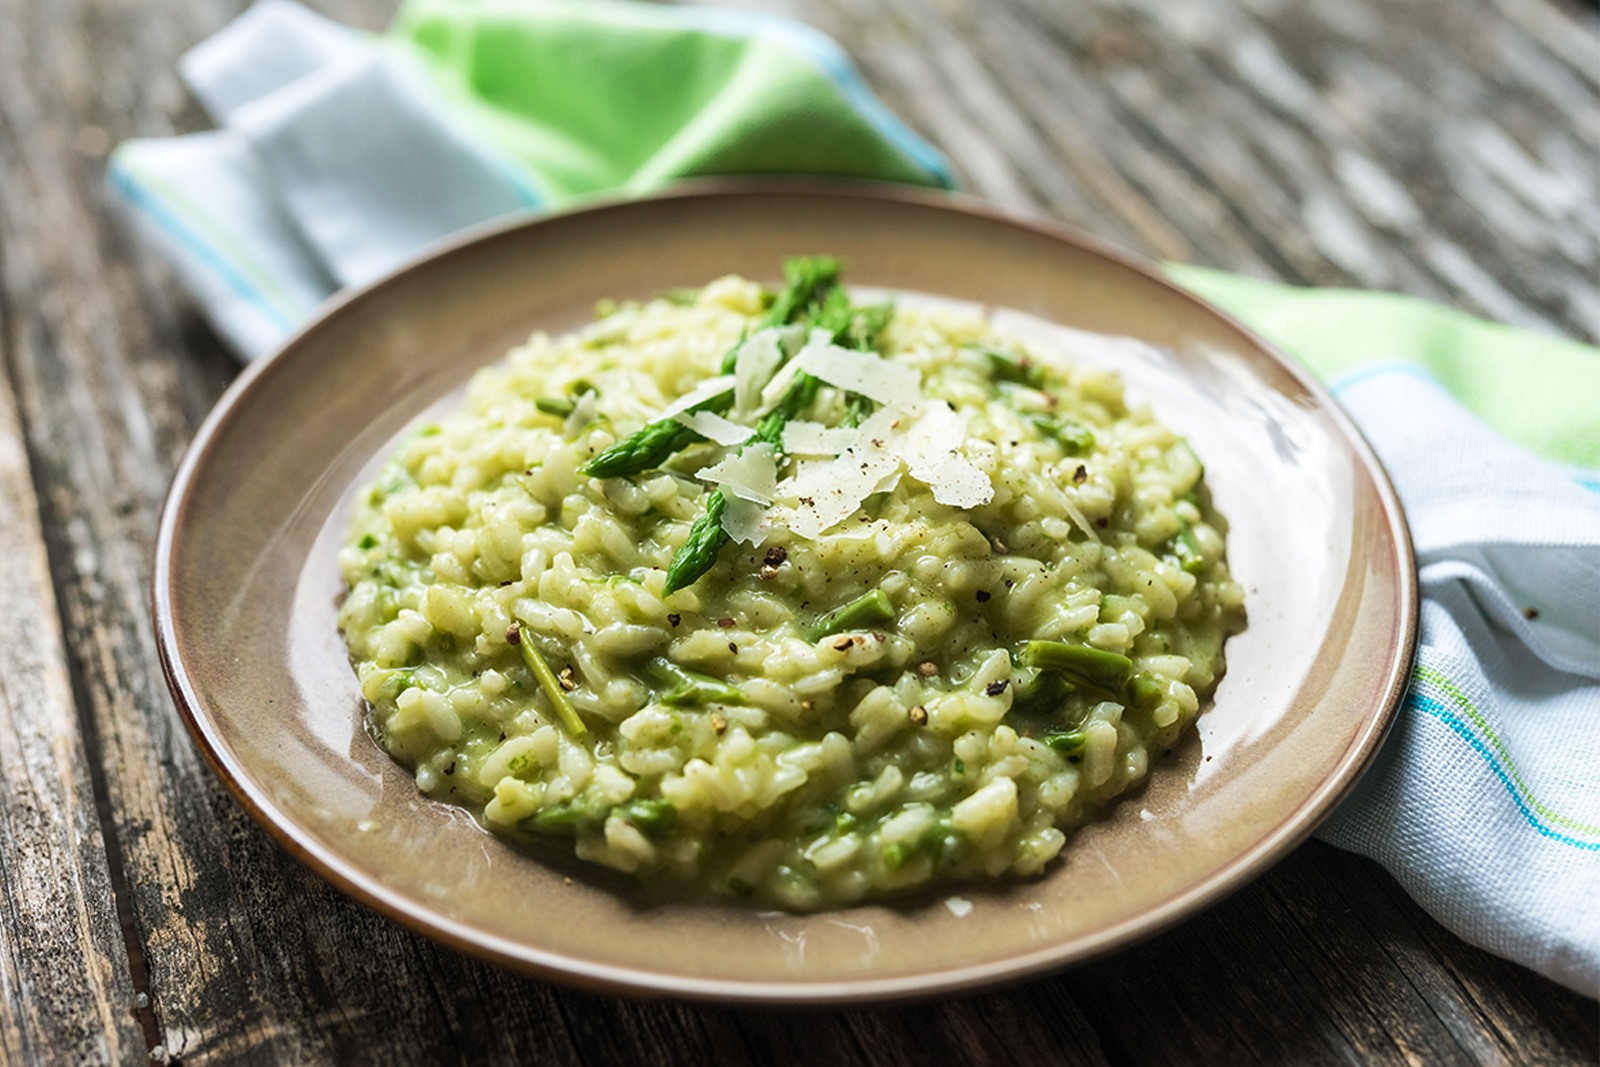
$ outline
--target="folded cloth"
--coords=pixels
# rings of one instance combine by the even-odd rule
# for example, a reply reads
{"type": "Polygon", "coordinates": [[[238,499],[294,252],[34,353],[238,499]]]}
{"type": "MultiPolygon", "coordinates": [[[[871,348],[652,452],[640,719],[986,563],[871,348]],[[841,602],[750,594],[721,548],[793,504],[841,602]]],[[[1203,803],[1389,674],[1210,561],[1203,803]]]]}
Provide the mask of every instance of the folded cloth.
{"type": "MultiPolygon", "coordinates": [[[[508,212],[550,209],[597,190],[641,194],[684,175],[811,172],[948,186],[943,161],[880,107],[830,40],[786,20],[718,10],[573,0],[409,0],[386,38],[367,38],[283,0],[265,0],[183,59],[182,74],[222,128],[217,132],[119,146],[108,177],[114,197],[172,263],[222,336],[247,359],[273,347],[337,288],[375,278],[431,241],[508,212]]],[[[1600,992],[1600,549],[1600,351],[1506,328],[1419,301],[1385,294],[1301,290],[1180,266],[1172,277],[1253,325],[1322,375],[1368,436],[1392,475],[1414,531],[1424,598],[1416,669],[1396,725],[1374,767],[1319,832],[1326,841],[1376,858],[1438,919],[1464,937],[1590,995],[1600,992]]]]}
{"type": "Polygon", "coordinates": [[[223,339],[247,360],[275,348],[335,290],[379,278],[431,242],[511,212],[558,209],[578,197],[600,193],[644,194],[678,179],[710,175],[776,174],[856,177],[947,187],[952,184],[944,159],[882,106],[832,39],[788,19],[716,9],[588,0],[408,0],[385,37],[369,37],[320,17],[290,0],[264,0],[182,58],[180,73],[221,130],[187,137],[126,142],[113,153],[108,176],[113,199],[125,205],[140,232],[170,260],[223,339]]]}
{"type": "Polygon", "coordinates": [[[1600,994],[1600,428],[1600,351],[1478,320],[1458,312],[1390,294],[1299,290],[1192,268],[1178,268],[1174,278],[1252,323],[1326,379],[1381,458],[1405,507],[1418,560],[1422,595],[1419,644],[1411,684],[1389,739],[1357,789],[1319,830],[1321,839],[1378,860],[1436,918],[1466,939],[1591,996],[1600,994]]]}
{"type": "Polygon", "coordinates": [[[1593,996],[1600,992],[1600,859],[1600,529],[1600,496],[1505,442],[1444,396],[1438,384],[1405,370],[1376,369],[1336,384],[1336,391],[1391,472],[1411,523],[1423,596],[1417,657],[1403,711],[1374,768],[1320,831],[1324,840],[1378,859],[1432,913],[1467,939],[1593,996]]]}

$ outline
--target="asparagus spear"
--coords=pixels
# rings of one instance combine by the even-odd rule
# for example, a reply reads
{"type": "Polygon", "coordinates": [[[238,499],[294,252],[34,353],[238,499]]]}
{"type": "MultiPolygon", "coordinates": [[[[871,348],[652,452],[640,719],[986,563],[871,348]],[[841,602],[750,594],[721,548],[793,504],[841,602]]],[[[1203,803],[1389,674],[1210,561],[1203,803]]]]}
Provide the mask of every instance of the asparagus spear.
{"type": "MultiPolygon", "coordinates": [[[[696,519],[685,542],[674,555],[668,566],[664,594],[668,595],[692,584],[711,568],[728,537],[720,524],[727,505],[726,493],[719,487],[707,495],[706,508],[696,519]]],[[[777,447],[780,460],[782,427],[796,414],[808,407],[815,397],[820,382],[813,376],[802,372],[789,387],[772,411],[763,417],[753,438],[754,443],[769,443],[777,447]]]]}
{"type": "Polygon", "coordinates": [[[1024,665],[1043,670],[1060,671],[1073,681],[1084,680],[1098,687],[1119,692],[1131,674],[1132,662],[1127,656],[1091,647],[1054,641],[1034,640],[1027,643],[1021,657],[1024,665]]]}
{"type": "MultiPolygon", "coordinates": [[[[657,467],[675,453],[704,438],[695,431],[671,419],[653,422],[603,451],[581,469],[581,473],[602,478],[629,476],[657,467]]],[[[828,256],[790,258],[784,265],[786,284],[758,325],[758,329],[787,324],[800,319],[808,309],[822,300],[835,289],[841,268],[838,259],[828,256]]],[[[691,411],[710,411],[721,414],[733,405],[734,392],[730,389],[709,398],[694,406],[691,411]]],[[[735,345],[723,358],[721,373],[732,373],[740,346],[735,345]]]]}
{"type": "Polygon", "coordinates": [[[662,697],[662,702],[671,706],[690,706],[710,703],[741,704],[745,702],[744,694],[738,689],[710,676],[685,669],[658,655],[647,662],[645,670],[652,680],[667,688],[662,697]]]}
{"type": "MultiPolygon", "coordinates": [[[[706,510],[698,516],[685,542],[674,555],[668,566],[665,591],[667,595],[694,583],[713,565],[728,536],[720,524],[727,502],[724,491],[719,487],[706,496],[706,510]]],[[[818,325],[832,330],[836,342],[843,339],[862,351],[873,348],[889,317],[890,309],[886,306],[857,310],[850,307],[841,290],[836,289],[829,294],[817,318],[818,325]]],[[[750,442],[773,444],[780,463],[783,456],[781,444],[784,425],[811,405],[820,386],[819,380],[806,372],[798,375],[771,411],[764,416],[750,442]]],[[[846,398],[846,419],[854,418],[856,423],[872,408],[869,400],[852,394],[846,398]]]]}
{"type": "Polygon", "coordinates": [[[570,737],[575,740],[583,738],[587,731],[571,702],[561,687],[557,678],[531,639],[522,635],[520,626],[515,624],[505,632],[506,640],[517,648],[525,665],[533,676],[551,704],[559,721],[570,737]]]}
{"type": "MultiPolygon", "coordinates": [[[[696,431],[671,419],[654,422],[603,451],[580,469],[581,473],[601,478],[622,477],[653,469],[682,449],[703,439],[696,431]]],[[[725,395],[731,405],[732,391],[712,398],[691,410],[712,410],[719,413],[728,407],[717,403],[725,395]]]]}
{"type": "Polygon", "coordinates": [[[892,621],[897,617],[892,600],[880,589],[875,589],[820,617],[807,635],[813,641],[849,630],[865,629],[892,621]]]}

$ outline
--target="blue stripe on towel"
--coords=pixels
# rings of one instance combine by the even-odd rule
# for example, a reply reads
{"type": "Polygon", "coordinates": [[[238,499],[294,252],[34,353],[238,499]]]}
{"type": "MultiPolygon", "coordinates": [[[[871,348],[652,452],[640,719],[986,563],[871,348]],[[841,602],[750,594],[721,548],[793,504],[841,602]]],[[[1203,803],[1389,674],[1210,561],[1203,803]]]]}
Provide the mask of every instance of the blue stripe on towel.
{"type": "Polygon", "coordinates": [[[1428,697],[1418,694],[1414,689],[1407,694],[1405,705],[1435,717],[1464,739],[1486,762],[1505,787],[1508,794],[1531,827],[1543,836],[1584,851],[1600,852],[1600,842],[1585,842],[1558,832],[1544,825],[1527,805],[1496,757],[1478,737],[1443,705],[1428,697]]]}
{"type": "Polygon", "coordinates": [[[168,205],[113,160],[107,172],[108,182],[118,194],[157,225],[159,229],[188,253],[211,269],[239,295],[258,307],[274,324],[288,332],[297,325],[298,316],[291,317],[218,250],[185,225],[168,205]]]}

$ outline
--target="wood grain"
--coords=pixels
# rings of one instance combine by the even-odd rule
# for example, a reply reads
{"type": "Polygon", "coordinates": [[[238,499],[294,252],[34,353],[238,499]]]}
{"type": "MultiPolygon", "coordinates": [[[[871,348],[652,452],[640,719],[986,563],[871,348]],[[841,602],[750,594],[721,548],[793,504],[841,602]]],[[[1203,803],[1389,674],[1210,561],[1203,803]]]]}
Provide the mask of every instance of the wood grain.
{"type": "MultiPolygon", "coordinates": [[[[162,136],[207,125],[172,73],[179,54],[238,13],[236,0],[0,2],[0,316],[7,373],[0,401],[0,530],[6,539],[0,624],[10,656],[0,683],[7,742],[0,754],[0,886],[7,902],[0,934],[0,1061],[351,1063],[761,1064],[1582,1063],[1600,1056],[1595,1004],[1443,932],[1375,865],[1313,842],[1214,910],[1120,955],[999,992],[872,1010],[782,1014],[627,1001],[543,985],[455,955],[366,912],[303,870],[250,821],[195,754],[162,684],[146,607],[150,552],[163,489],[195,427],[237,369],[166,274],[112,220],[101,192],[107,148],[127,136],[162,136]],[[126,1009],[138,989],[150,996],[146,1038],[126,1009]],[[134,952],[123,951],[113,890],[125,909],[134,952]],[[96,792],[113,848],[99,846],[96,792]]],[[[736,0],[803,19],[840,39],[886,102],[950,155],[969,191],[1074,223],[1138,252],[1299,282],[1392,288],[1583,339],[1600,333],[1600,31],[1595,14],[1532,0],[736,0]]],[[[381,28],[394,0],[315,4],[351,25],[381,28]]]]}
{"type": "MultiPolygon", "coordinates": [[[[0,389],[0,554],[0,644],[7,652],[0,678],[0,826],[0,1062],[17,1063],[56,1055],[80,1062],[139,1062],[146,1048],[132,1012],[135,997],[92,786],[70,682],[35,497],[10,390],[0,389]]],[[[0,276],[11,278],[12,264],[0,264],[0,276]]],[[[0,304],[0,331],[11,319],[0,304]]],[[[7,176],[6,161],[0,157],[0,186],[7,176]]]]}
{"type": "Polygon", "coordinates": [[[1184,260],[1302,284],[1390,289],[1443,301],[1508,323],[1594,340],[1600,331],[1600,84],[1600,32],[1539,0],[1480,0],[1451,4],[1324,0],[1312,3],[1224,0],[1001,0],[985,4],[815,1],[781,5],[847,41],[886,100],[945,149],[971,189],[1006,206],[1047,212],[1153,257],[1184,260]]]}

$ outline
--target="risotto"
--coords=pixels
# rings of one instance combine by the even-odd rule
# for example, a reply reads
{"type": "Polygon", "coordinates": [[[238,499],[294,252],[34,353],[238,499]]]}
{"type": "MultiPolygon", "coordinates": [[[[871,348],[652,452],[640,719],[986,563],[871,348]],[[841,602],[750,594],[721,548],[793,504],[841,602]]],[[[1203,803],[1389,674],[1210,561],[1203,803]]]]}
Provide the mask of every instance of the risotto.
{"type": "Polygon", "coordinates": [[[412,432],[358,501],[340,562],[349,590],[338,614],[378,743],[410,769],[422,793],[469,807],[489,829],[521,839],[570,838],[579,857],[697,897],[800,909],[829,908],[938,882],[1035,875],[1058,855],[1073,827],[1144,777],[1195,720],[1223,669],[1223,640],[1243,625],[1242,593],[1224,562],[1224,522],[1211,510],[1200,461],[1185,441],[1124,400],[1120,379],[1020,345],[974,309],[851,306],[828,259],[792,262],[780,292],[734,276],[648,303],[607,308],[591,326],[562,339],[538,335],[474,378],[458,412],[412,432]]]}

